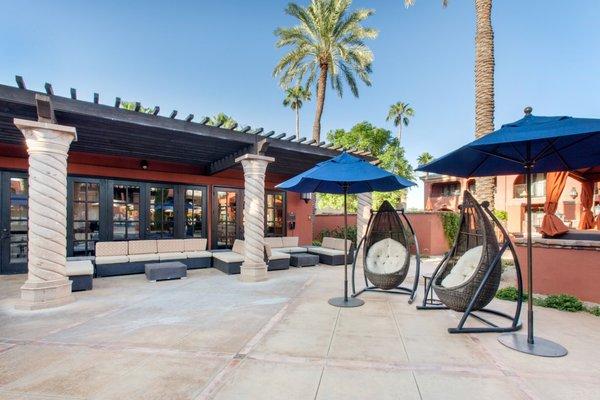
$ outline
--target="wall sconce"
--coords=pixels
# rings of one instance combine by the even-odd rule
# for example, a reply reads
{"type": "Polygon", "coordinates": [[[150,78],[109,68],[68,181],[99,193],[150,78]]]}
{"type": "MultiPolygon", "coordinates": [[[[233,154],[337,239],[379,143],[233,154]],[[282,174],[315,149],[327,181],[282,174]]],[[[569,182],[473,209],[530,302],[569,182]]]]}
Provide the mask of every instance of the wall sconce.
{"type": "Polygon", "coordinates": [[[571,191],[570,192],[570,197],[574,200],[578,195],[578,193],[575,187],[572,187],[571,191]]]}
{"type": "Polygon", "coordinates": [[[146,160],[141,160],[140,163],[140,168],[144,170],[147,170],[148,168],[148,161],[146,160]]]}
{"type": "Polygon", "coordinates": [[[311,201],[312,197],[312,193],[301,193],[301,199],[307,204],[311,201]]]}

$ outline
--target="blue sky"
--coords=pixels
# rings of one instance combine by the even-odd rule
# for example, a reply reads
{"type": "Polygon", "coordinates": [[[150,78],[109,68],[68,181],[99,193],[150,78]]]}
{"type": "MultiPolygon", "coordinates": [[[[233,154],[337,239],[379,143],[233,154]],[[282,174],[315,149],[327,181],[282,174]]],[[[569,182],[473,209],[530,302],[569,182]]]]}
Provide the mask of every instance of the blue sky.
{"type": "MultiPolygon", "coordinates": [[[[6,16],[0,28],[0,83],[14,85],[14,74],[23,75],[29,88],[42,90],[45,82],[51,82],[57,94],[68,96],[70,86],[77,88],[79,97],[91,100],[93,91],[100,92],[100,102],[112,104],[116,96],[150,106],[159,105],[163,115],[176,108],[181,116],[192,113],[199,117],[224,111],[241,123],[281,132],[293,132],[294,114],[281,106],[282,92],[270,73],[282,52],[274,48],[273,29],[294,23],[282,12],[288,1],[264,0],[242,1],[104,1],[100,2],[68,1],[0,1],[1,13],[6,16]]],[[[393,129],[384,119],[389,105],[398,100],[409,102],[416,110],[415,118],[403,133],[403,142],[411,164],[423,150],[439,156],[472,138],[474,127],[474,42],[475,20],[473,1],[455,0],[444,10],[438,0],[418,0],[416,7],[405,9],[401,0],[355,0],[352,7],[369,7],[377,11],[368,24],[380,30],[379,38],[371,43],[375,58],[371,87],[360,87],[360,98],[356,99],[347,91],[342,100],[329,91],[322,123],[324,130],[349,127],[364,120],[393,129]]],[[[520,118],[524,105],[533,105],[535,114],[547,115],[558,114],[600,117],[600,2],[593,0],[562,1],[558,0],[496,0],[493,11],[496,51],[496,126],[520,118]]],[[[302,113],[303,133],[310,134],[315,103],[308,103],[302,113]]],[[[422,192],[414,189],[409,198],[409,205],[421,206],[422,192]]]]}

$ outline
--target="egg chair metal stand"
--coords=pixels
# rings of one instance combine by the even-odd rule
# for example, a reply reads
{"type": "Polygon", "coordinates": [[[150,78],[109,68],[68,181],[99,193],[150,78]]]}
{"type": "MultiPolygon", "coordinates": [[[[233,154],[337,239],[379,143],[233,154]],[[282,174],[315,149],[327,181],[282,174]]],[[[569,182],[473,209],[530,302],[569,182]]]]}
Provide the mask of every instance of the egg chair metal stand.
{"type": "Polygon", "coordinates": [[[371,214],[367,226],[366,232],[356,248],[356,255],[363,248],[363,270],[365,287],[357,292],[356,287],[356,262],[358,257],[354,258],[352,269],[352,297],[356,297],[365,292],[376,292],[409,295],[409,305],[414,301],[417,291],[420,268],[420,259],[418,242],[413,228],[405,214],[403,209],[397,210],[386,200],[380,207],[378,211],[371,210],[371,214]],[[379,273],[369,269],[367,258],[369,249],[378,242],[388,238],[400,243],[406,250],[406,256],[402,263],[397,270],[387,273],[379,273]],[[415,246],[416,256],[415,278],[412,287],[401,286],[409,272],[411,258],[410,254],[411,244],[415,246]]]}
{"type": "Polygon", "coordinates": [[[520,266],[514,247],[505,228],[489,208],[489,202],[478,203],[469,192],[465,190],[460,211],[459,229],[453,246],[446,254],[433,273],[427,285],[423,302],[417,309],[422,310],[450,310],[461,312],[462,316],[456,328],[448,328],[448,333],[458,333],[513,332],[521,329],[520,316],[523,298],[523,284],[520,266]],[[499,287],[502,271],[501,257],[509,249],[514,259],[517,284],[517,297],[515,311],[513,316],[494,309],[486,308],[493,299],[499,287]],[[482,246],[482,255],[474,272],[466,281],[451,287],[444,287],[441,282],[452,270],[461,256],[477,246],[482,246]],[[480,315],[481,312],[508,320],[509,324],[501,326],[480,315]],[[426,301],[432,290],[443,305],[432,305],[426,301]],[[483,326],[464,326],[470,316],[484,324],[483,326]],[[495,229],[501,232],[502,240],[499,244],[495,229]]]}

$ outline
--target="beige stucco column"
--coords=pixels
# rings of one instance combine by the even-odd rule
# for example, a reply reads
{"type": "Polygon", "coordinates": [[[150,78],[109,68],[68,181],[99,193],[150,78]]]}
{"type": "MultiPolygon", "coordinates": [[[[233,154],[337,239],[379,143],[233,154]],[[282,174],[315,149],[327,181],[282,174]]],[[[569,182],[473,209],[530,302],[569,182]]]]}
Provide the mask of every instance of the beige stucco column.
{"type": "Polygon", "coordinates": [[[16,307],[22,309],[38,309],[58,306],[72,301],[71,284],[66,274],[67,154],[71,142],[76,139],[76,129],[72,127],[43,122],[15,119],[14,123],[21,131],[25,137],[29,156],[29,194],[28,261],[28,278],[21,290],[21,300],[16,307]]]}
{"type": "Polygon", "coordinates": [[[265,176],[267,165],[276,159],[262,155],[246,154],[236,159],[236,162],[241,162],[244,172],[244,209],[243,213],[244,221],[244,234],[245,248],[244,261],[241,267],[240,279],[245,282],[257,282],[267,280],[267,265],[264,259],[264,216],[265,176]]]}
{"type": "MultiPolygon", "coordinates": [[[[357,195],[358,204],[357,205],[357,245],[366,233],[367,225],[371,214],[372,202],[372,193],[361,193],[357,195]]],[[[362,260],[363,246],[357,254],[357,264],[362,265],[362,260]]]]}

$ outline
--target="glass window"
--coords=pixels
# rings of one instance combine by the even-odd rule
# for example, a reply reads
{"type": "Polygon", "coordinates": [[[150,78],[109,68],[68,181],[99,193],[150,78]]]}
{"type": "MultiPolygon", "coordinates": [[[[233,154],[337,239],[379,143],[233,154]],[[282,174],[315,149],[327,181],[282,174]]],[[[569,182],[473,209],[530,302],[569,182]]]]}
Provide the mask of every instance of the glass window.
{"type": "Polygon", "coordinates": [[[203,191],[198,189],[186,189],[185,196],[185,202],[186,228],[185,237],[203,237],[203,227],[204,229],[203,220],[204,216],[203,203],[203,191]]]}
{"type": "Polygon", "coordinates": [[[94,254],[95,242],[99,240],[99,211],[100,207],[99,202],[99,184],[87,182],[73,182],[73,216],[72,214],[73,222],[73,256],[88,256],[94,254]]]}
{"type": "Polygon", "coordinates": [[[174,236],[174,222],[175,218],[174,197],[174,188],[150,187],[150,201],[149,220],[150,236],[152,237],[169,238],[174,236]]]}
{"type": "Polygon", "coordinates": [[[231,248],[237,236],[237,191],[217,191],[217,226],[216,231],[217,241],[217,248],[231,248]]]}
{"type": "Polygon", "coordinates": [[[267,193],[266,197],[265,218],[265,236],[285,236],[285,215],[284,210],[285,198],[285,194],[280,192],[275,192],[271,193],[267,193]]]}
{"type": "Polygon", "coordinates": [[[140,238],[139,226],[140,220],[140,186],[136,185],[128,185],[114,184],[113,189],[113,240],[128,240],[140,238]]]}
{"type": "Polygon", "coordinates": [[[23,263],[27,262],[28,243],[28,182],[27,178],[18,178],[14,177],[10,179],[10,254],[9,263],[23,263]]]}

